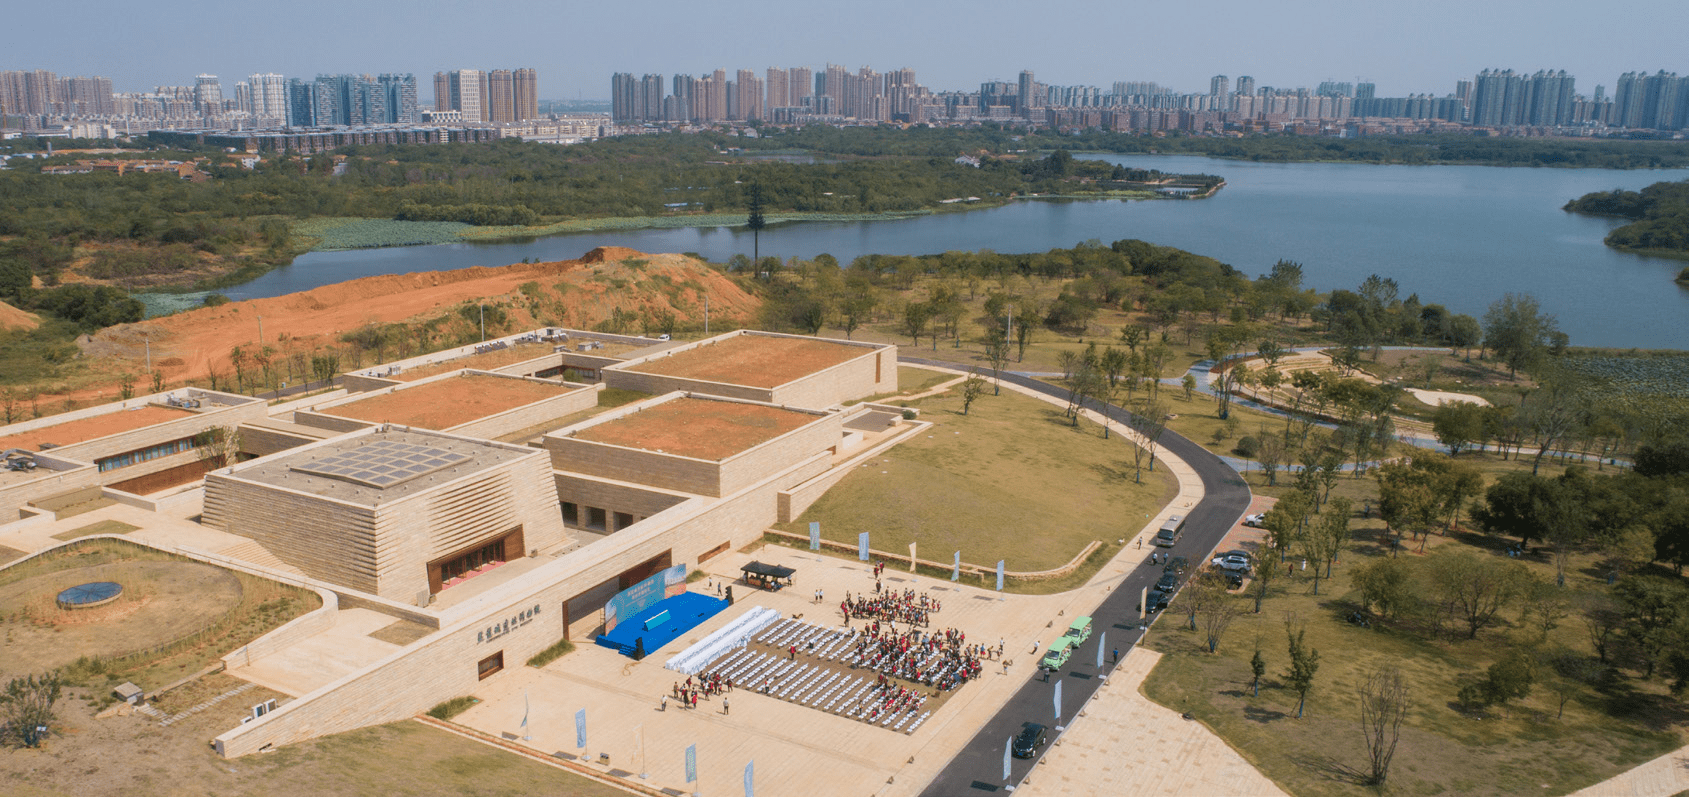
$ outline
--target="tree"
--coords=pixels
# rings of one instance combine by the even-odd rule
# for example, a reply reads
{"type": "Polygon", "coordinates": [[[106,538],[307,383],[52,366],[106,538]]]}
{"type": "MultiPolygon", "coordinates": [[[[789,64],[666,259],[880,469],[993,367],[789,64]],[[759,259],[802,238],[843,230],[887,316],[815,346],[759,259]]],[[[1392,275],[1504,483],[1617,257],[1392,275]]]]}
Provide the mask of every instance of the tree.
{"type": "Polygon", "coordinates": [[[43,674],[11,679],[0,697],[0,738],[13,741],[25,747],[39,746],[41,729],[50,727],[55,718],[53,706],[61,695],[62,679],[57,670],[43,674]]]}
{"type": "Polygon", "coordinates": [[[1351,584],[1359,591],[1364,608],[1374,611],[1385,620],[1394,619],[1417,602],[1411,570],[1406,561],[1392,557],[1377,559],[1354,568],[1351,573],[1351,584]]]}
{"type": "Polygon", "coordinates": [[[961,386],[961,395],[964,415],[968,414],[972,403],[984,392],[985,385],[975,368],[963,382],[961,386]]]}
{"type": "Polygon", "coordinates": [[[760,184],[752,183],[749,192],[747,226],[753,233],[753,263],[760,259],[759,251],[760,247],[760,232],[766,225],[764,214],[764,200],[763,191],[760,184]]]}
{"type": "Polygon", "coordinates": [[[126,401],[134,397],[135,393],[135,378],[132,373],[125,371],[120,376],[120,381],[119,390],[120,400],[126,401]]]}
{"type": "Polygon", "coordinates": [[[1386,780],[1393,756],[1399,740],[1401,726],[1407,715],[1409,706],[1409,693],[1406,679],[1398,667],[1386,665],[1374,670],[1360,690],[1361,727],[1368,751],[1369,771],[1369,784],[1380,787],[1386,780]]]}
{"type": "Polygon", "coordinates": [[[1524,566],[1511,560],[1486,556],[1481,557],[1469,551],[1439,549],[1429,566],[1434,584],[1447,611],[1466,625],[1469,639],[1475,639],[1479,631],[1493,622],[1501,610],[1515,599],[1523,580],[1524,566]]]}
{"type": "Polygon", "coordinates": [[[241,433],[237,427],[227,426],[211,428],[195,436],[194,442],[199,450],[198,458],[202,461],[209,462],[212,468],[228,467],[236,464],[242,446],[241,433]]]}
{"type": "Polygon", "coordinates": [[[1314,680],[1319,666],[1320,655],[1317,650],[1307,646],[1305,642],[1305,628],[1293,620],[1287,623],[1288,649],[1290,668],[1285,674],[1287,684],[1298,694],[1297,719],[1303,718],[1306,699],[1314,684],[1314,680]]]}
{"type": "Polygon", "coordinates": [[[1438,406],[1432,413],[1433,432],[1439,442],[1450,448],[1452,454],[1458,455],[1466,447],[1485,438],[1486,407],[1470,402],[1450,402],[1438,406]]]}
{"type": "Polygon", "coordinates": [[[1024,353],[1029,344],[1034,327],[1041,322],[1041,316],[1033,303],[1029,301],[1022,304],[1014,316],[1013,321],[1015,326],[1014,335],[1017,347],[1017,362],[1024,361],[1024,353]]]}
{"type": "Polygon", "coordinates": [[[1266,671],[1266,664],[1259,645],[1257,645],[1250,662],[1251,670],[1253,677],[1252,684],[1253,696],[1258,698],[1260,681],[1266,671]]]}
{"type": "Polygon", "coordinates": [[[925,330],[933,315],[933,309],[930,304],[918,302],[910,302],[905,306],[903,321],[903,332],[911,337],[915,345],[919,345],[919,337],[925,330]]]}
{"type": "Polygon", "coordinates": [[[1181,378],[1181,384],[1184,394],[1184,399],[1188,402],[1192,400],[1194,392],[1197,386],[1197,381],[1194,375],[1188,372],[1181,378]]]}
{"type": "Polygon", "coordinates": [[[325,384],[329,383],[339,370],[339,358],[331,354],[319,354],[311,357],[311,367],[312,373],[316,380],[325,384]]]}
{"type": "Polygon", "coordinates": [[[1330,567],[1349,536],[1349,527],[1352,504],[1347,498],[1332,498],[1300,537],[1301,547],[1306,557],[1315,563],[1313,594],[1318,595],[1322,569],[1326,570],[1324,576],[1330,578],[1330,567]]]}
{"type": "Polygon", "coordinates": [[[1498,705],[1527,696],[1536,680],[1535,663],[1526,651],[1514,649],[1488,668],[1484,677],[1480,681],[1466,685],[1458,691],[1458,700],[1467,706],[1482,708],[1498,705]]]}
{"type": "Polygon", "coordinates": [[[1399,539],[1403,531],[1410,531],[1417,537],[1428,532],[1439,520],[1441,507],[1434,488],[1435,479],[1431,474],[1401,462],[1392,462],[1379,468],[1377,476],[1380,487],[1380,514],[1397,538],[1396,548],[1400,547],[1399,539]]]}
{"type": "Polygon", "coordinates": [[[847,334],[849,340],[854,332],[858,328],[873,315],[878,305],[878,301],[871,287],[864,286],[849,293],[839,306],[840,321],[847,334]]]}
{"type": "Polygon", "coordinates": [[[1532,295],[1507,293],[1503,298],[1491,304],[1483,319],[1484,345],[1507,365],[1511,376],[1516,378],[1518,369],[1527,368],[1545,356],[1558,331],[1557,322],[1554,316],[1541,313],[1539,303],[1532,295]]]}
{"type": "Polygon", "coordinates": [[[1532,626],[1539,632],[1539,642],[1546,642],[1551,631],[1558,626],[1559,622],[1571,614],[1571,597],[1562,587],[1528,573],[1521,580],[1520,594],[1521,608],[1520,623],[1532,626]]]}
{"type": "Polygon", "coordinates": [[[1279,577],[1278,562],[1257,561],[1251,578],[1254,595],[1254,613],[1261,613],[1263,601],[1268,595],[1273,583],[1279,577]]]}
{"type": "Polygon", "coordinates": [[[1002,369],[1008,360],[1009,344],[999,336],[991,335],[983,343],[984,353],[991,366],[993,375],[993,395],[1000,395],[1000,377],[1002,369]]]}
{"type": "Polygon", "coordinates": [[[1218,646],[1226,630],[1240,612],[1238,603],[1229,593],[1222,577],[1218,573],[1205,569],[1191,586],[1192,601],[1202,616],[1201,620],[1207,646],[1210,653],[1217,653],[1218,646]]]}
{"type": "Polygon", "coordinates": [[[237,381],[237,391],[244,394],[245,390],[244,380],[249,359],[249,355],[242,347],[238,345],[230,349],[230,358],[237,381]]]}

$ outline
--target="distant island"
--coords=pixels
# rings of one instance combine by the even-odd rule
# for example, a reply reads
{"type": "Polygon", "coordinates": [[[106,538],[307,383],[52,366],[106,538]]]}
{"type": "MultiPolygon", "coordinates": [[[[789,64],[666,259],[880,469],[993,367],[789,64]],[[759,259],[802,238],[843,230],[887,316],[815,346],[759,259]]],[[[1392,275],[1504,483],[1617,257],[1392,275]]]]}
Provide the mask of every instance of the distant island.
{"type": "MultiPolygon", "coordinates": [[[[1616,228],[1606,236],[1605,243],[1613,248],[1644,254],[1689,259],[1689,181],[1655,183],[1638,191],[1615,190],[1589,193],[1564,205],[1566,211],[1631,219],[1631,223],[1616,228]]],[[[1689,268],[1677,276],[1680,282],[1689,281],[1689,268]]]]}

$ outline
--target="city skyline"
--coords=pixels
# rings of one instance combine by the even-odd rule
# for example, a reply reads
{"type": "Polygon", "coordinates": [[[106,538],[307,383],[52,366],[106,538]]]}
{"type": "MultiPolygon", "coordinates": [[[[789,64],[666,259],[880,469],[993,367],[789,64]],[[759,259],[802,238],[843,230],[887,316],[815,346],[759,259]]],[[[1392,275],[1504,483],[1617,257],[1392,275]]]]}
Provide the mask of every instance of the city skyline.
{"type": "Polygon", "coordinates": [[[542,99],[606,99],[605,75],[614,72],[703,74],[717,66],[763,71],[767,66],[833,63],[915,69],[934,90],[966,89],[1029,69],[1050,85],[1109,85],[1115,81],[1154,81],[1180,92],[1204,92],[1214,74],[1253,75],[1261,85],[1313,87],[1324,81],[1371,82],[1382,97],[1441,92],[1484,69],[1561,70],[1579,77],[1581,90],[1612,86],[1622,72],[1689,71],[1674,33],[1689,16],[1680,4],[1654,0],[1626,4],[1623,18],[1651,20],[1643,25],[1591,24],[1586,7],[1562,3],[1499,2],[1475,6],[1440,0],[1399,8],[1372,8],[1321,0],[1271,8],[1229,0],[1196,8],[1127,8],[1109,4],[1073,2],[1038,8],[1041,24],[1016,24],[1025,7],[944,2],[915,7],[869,0],[857,14],[843,15],[826,25],[801,24],[783,7],[761,0],[736,5],[732,14],[688,4],[662,3],[661,24],[630,30],[628,13],[609,6],[561,7],[517,0],[499,18],[453,15],[452,37],[442,39],[433,27],[440,14],[393,15],[390,9],[306,3],[300,13],[279,17],[256,8],[231,8],[213,18],[168,14],[137,18],[131,7],[95,0],[125,24],[101,29],[67,28],[57,14],[39,5],[17,9],[10,17],[15,29],[40,31],[13,44],[0,69],[46,69],[64,76],[108,76],[117,92],[144,91],[159,85],[191,85],[195,74],[225,75],[410,72],[420,76],[482,64],[522,61],[548,76],[542,99]],[[744,20],[757,19],[761,42],[743,41],[744,20]],[[159,48],[160,40],[193,40],[194,47],[159,48]],[[1075,40],[1075,31],[1086,31],[1093,41],[1075,40]],[[343,24],[322,26],[325,13],[343,24]],[[893,26],[875,8],[897,16],[893,26]],[[518,16],[533,24],[509,25],[518,16]]]}

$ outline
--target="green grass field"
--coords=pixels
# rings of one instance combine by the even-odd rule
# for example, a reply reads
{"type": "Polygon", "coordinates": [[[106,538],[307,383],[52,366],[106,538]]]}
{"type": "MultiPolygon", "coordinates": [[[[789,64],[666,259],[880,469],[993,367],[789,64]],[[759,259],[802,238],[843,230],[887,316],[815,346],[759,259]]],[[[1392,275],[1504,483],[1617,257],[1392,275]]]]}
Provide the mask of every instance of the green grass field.
{"type": "Polygon", "coordinates": [[[783,530],[805,532],[809,521],[819,521],[826,539],[854,542],[859,532],[868,531],[873,548],[902,553],[913,540],[922,558],[942,561],[959,549],[965,562],[990,565],[1003,558],[1011,570],[1031,571],[1055,568],[1069,561],[1094,539],[1109,542],[1136,534],[1151,515],[1170,500],[1176,488],[1163,471],[1144,472],[1144,484],[1135,484],[1131,448],[1121,439],[1104,440],[1098,427],[1087,422],[1074,429],[1057,406],[1013,393],[981,397],[964,417],[960,400],[952,392],[911,403],[934,425],[927,433],[904,443],[844,479],[795,522],[781,526],[783,530]]]}

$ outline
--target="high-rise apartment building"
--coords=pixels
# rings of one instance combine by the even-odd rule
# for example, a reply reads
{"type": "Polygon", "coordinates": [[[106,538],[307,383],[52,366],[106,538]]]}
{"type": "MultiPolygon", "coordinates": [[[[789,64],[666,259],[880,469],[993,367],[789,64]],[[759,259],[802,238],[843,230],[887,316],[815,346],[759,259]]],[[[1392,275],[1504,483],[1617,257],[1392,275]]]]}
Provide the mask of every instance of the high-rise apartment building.
{"type": "Polygon", "coordinates": [[[474,123],[488,120],[485,102],[486,87],[488,82],[486,74],[478,70],[455,70],[447,73],[449,105],[445,110],[459,110],[464,121],[474,123]]]}
{"type": "Polygon", "coordinates": [[[316,83],[294,78],[287,81],[287,109],[286,124],[295,127],[313,127],[317,125],[316,108],[316,83]]]}
{"type": "MultiPolygon", "coordinates": [[[[539,118],[538,101],[538,84],[537,71],[531,68],[520,68],[513,71],[513,88],[515,96],[514,104],[516,120],[521,121],[539,118]]],[[[659,97],[658,102],[660,106],[660,77],[648,74],[647,79],[656,78],[659,85],[659,97]]]]}
{"type": "Polygon", "coordinates": [[[765,84],[766,88],[765,99],[765,107],[770,109],[774,108],[787,107],[791,105],[788,80],[789,74],[786,69],[770,67],[766,70],[765,84]]]}
{"type": "Polygon", "coordinates": [[[222,110],[222,92],[220,83],[217,76],[208,74],[196,75],[194,89],[194,102],[200,114],[220,114],[222,110]]]}
{"type": "Polygon", "coordinates": [[[420,120],[417,84],[414,74],[385,73],[376,78],[385,95],[385,123],[398,124],[415,124],[420,120]]]}
{"type": "Polygon", "coordinates": [[[1023,111],[1042,107],[1042,99],[1037,94],[1038,85],[1033,71],[1025,70],[1020,73],[1018,83],[1018,91],[1017,95],[1019,108],[1023,111]]]}
{"type": "Polygon", "coordinates": [[[1252,76],[1246,75],[1242,75],[1236,80],[1235,94],[1239,96],[1253,96],[1256,90],[1255,85],[1255,80],[1252,76]]]}
{"type": "Polygon", "coordinates": [[[514,81],[512,73],[508,70],[498,69],[487,73],[488,90],[485,100],[487,111],[486,120],[496,123],[510,123],[515,121],[515,106],[514,81]]]}
{"type": "Polygon", "coordinates": [[[788,87],[790,104],[795,107],[802,105],[805,98],[814,96],[815,82],[813,71],[807,67],[794,67],[788,70],[788,87]]]}
{"type": "Polygon", "coordinates": [[[287,81],[282,75],[273,73],[257,73],[249,76],[247,82],[249,97],[249,105],[247,109],[255,120],[262,124],[284,124],[288,115],[288,98],[287,81]]]}
{"type": "Polygon", "coordinates": [[[75,76],[58,80],[57,97],[57,105],[59,112],[72,116],[109,115],[115,113],[114,96],[110,79],[102,76],[88,77],[75,76]]]}

